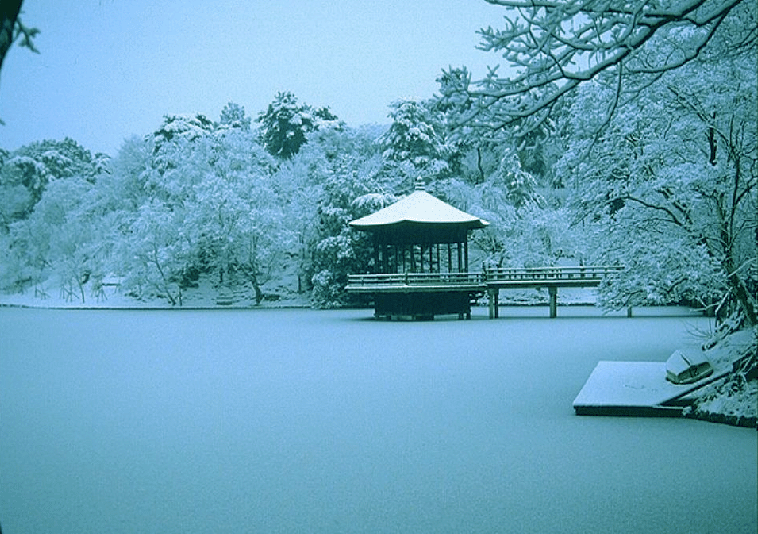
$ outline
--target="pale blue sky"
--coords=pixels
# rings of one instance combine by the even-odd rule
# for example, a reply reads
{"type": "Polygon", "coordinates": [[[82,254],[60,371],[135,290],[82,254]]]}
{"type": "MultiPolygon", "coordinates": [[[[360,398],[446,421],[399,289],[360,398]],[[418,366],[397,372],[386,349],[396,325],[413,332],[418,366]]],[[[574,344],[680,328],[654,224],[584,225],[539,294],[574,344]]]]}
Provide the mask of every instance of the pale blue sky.
{"type": "Polygon", "coordinates": [[[400,98],[428,98],[439,88],[435,80],[446,67],[467,65],[476,78],[484,76],[487,66],[497,64],[500,57],[477,50],[477,30],[489,25],[502,27],[504,11],[481,0],[222,0],[214,2],[179,0],[80,0],[71,3],[58,0],[24,0],[22,21],[42,30],[36,42],[40,56],[15,46],[7,56],[0,78],[0,116],[7,124],[0,128],[0,147],[10,150],[37,139],[71,137],[90,150],[115,154],[124,139],[134,134],[143,135],[158,128],[164,114],[202,113],[215,120],[226,102],[237,102],[252,116],[265,109],[279,91],[292,91],[302,103],[328,107],[351,126],[369,123],[387,123],[388,104],[400,98]]]}

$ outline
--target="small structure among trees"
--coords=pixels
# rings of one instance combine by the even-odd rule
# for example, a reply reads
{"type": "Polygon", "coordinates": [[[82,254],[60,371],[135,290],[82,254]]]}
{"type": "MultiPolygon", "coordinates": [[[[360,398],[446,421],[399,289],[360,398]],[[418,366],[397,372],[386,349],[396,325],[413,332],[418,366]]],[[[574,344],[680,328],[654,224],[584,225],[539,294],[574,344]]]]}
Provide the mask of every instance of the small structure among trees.
{"type": "Polygon", "coordinates": [[[349,292],[374,294],[375,316],[382,318],[401,317],[419,319],[432,318],[436,315],[453,314],[470,318],[472,298],[482,290],[480,275],[468,273],[468,235],[470,231],[488,226],[488,222],[457,209],[426,192],[423,181],[418,180],[413,193],[397,202],[370,215],[350,222],[350,227],[371,233],[374,249],[374,274],[353,276],[347,288],[349,292]]]}

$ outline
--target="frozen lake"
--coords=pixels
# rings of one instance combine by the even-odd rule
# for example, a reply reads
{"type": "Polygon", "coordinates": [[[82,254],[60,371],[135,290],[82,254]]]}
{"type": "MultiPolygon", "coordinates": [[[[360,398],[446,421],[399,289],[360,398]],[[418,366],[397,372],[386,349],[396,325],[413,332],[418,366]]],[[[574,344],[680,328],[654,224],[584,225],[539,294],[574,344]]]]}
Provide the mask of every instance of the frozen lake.
{"type": "Polygon", "coordinates": [[[546,319],[547,309],[502,309],[501,320],[491,321],[477,308],[473,321],[381,322],[370,320],[371,311],[61,311],[0,308],[0,522],[5,533],[296,533],[384,532],[437,533],[756,533],[757,431],[682,419],[576,417],[571,403],[599,360],[664,361],[674,349],[693,342],[692,332],[709,329],[709,320],[697,317],[594,317],[592,308],[561,308],[558,319],[546,319]]]}

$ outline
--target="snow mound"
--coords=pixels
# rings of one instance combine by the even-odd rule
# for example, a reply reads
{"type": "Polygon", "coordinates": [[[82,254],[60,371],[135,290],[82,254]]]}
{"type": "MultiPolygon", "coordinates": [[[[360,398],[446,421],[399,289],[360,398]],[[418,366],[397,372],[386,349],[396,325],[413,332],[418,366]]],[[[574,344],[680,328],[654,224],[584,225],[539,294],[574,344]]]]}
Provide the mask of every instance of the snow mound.
{"type": "Polygon", "coordinates": [[[685,416],[739,426],[758,427],[758,379],[755,375],[755,369],[751,372],[742,368],[742,363],[756,354],[758,347],[758,338],[756,329],[743,329],[720,340],[711,348],[705,352],[711,362],[718,363],[719,367],[730,366],[732,370],[724,379],[715,382],[698,391],[692,398],[693,402],[692,406],[685,410],[685,416]]]}

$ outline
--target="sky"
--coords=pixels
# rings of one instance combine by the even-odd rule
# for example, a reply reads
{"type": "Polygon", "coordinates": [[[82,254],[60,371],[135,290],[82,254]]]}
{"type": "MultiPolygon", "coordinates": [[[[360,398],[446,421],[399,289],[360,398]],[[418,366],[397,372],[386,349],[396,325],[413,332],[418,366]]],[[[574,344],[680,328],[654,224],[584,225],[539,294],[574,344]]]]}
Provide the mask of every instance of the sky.
{"type": "Polygon", "coordinates": [[[292,91],[301,103],[327,107],[350,126],[391,122],[387,116],[391,102],[404,98],[428,99],[438,90],[437,77],[449,66],[467,66],[476,80],[501,61],[499,55],[478,50],[480,27],[503,27],[504,10],[480,0],[226,0],[211,2],[195,0],[79,0],[73,3],[56,0],[24,0],[21,21],[41,31],[35,42],[40,54],[15,46],[10,50],[0,74],[0,118],[7,124],[0,127],[0,147],[10,151],[35,140],[72,138],[91,151],[115,155],[124,140],[134,135],[145,135],[159,128],[164,115],[200,113],[215,121],[229,101],[243,106],[250,117],[264,111],[279,91],[292,91]]]}

